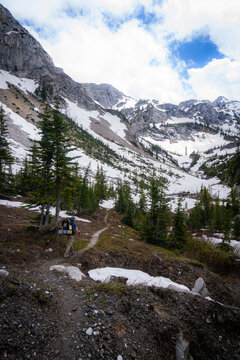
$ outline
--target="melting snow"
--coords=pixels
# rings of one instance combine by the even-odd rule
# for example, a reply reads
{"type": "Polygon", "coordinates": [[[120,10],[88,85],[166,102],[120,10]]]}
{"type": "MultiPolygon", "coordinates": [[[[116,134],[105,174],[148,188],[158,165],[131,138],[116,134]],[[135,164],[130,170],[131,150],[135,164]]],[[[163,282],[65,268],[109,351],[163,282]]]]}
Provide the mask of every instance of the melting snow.
{"type": "Polygon", "coordinates": [[[8,85],[7,82],[13,84],[13,85],[18,87],[26,93],[29,92],[34,93],[34,92],[38,86],[38,85],[35,81],[35,80],[24,78],[19,78],[15,76],[10,74],[9,72],[2,70],[0,70],[0,88],[3,89],[8,89],[8,85]]]}
{"type": "Polygon", "coordinates": [[[155,140],[150,137],[144,137],[145,140],[153,144],[158,145],[162,148],[172,153],[180,155],[185,155],[187,149],[187,153],[190,154],[194,151],[197,152],[204,152],[212,148],[227,144],[228,142],[219,134],[213,135],[215,134],[207,134],[203,132],[199,132],[198,135],[193,136],[191,140],[180,140],[172,143],[169,139],[163,141],[159,141],[155,140]]]}
{"type": "Polygon", "coordinates": [[[4,104],[0,102],[0,105],[8,116],[10,117],[13,123],[14,124],[20,128],[22,132],[23,131],[26,132],[30,137],[31,138],[35,140],[39,140],[40,138],[37,127],[31,123],[27,121],[19,115],[13,111],[4,104]]]}
{"type": "Polygon", "coordinates": [[[55,270],[59,272],[61,272],[67,275],[72,279],[77,281],[78,282],[82,280],[85,276],[77,267],[71,266],[57,265],[53,265],[55,266],[51,266],[50,269],[51,271],[55,270]]]}
{"type": "Polygon", "coordinates": [[[128,279],[126,284],[133,286],[139,285],[152,286],[164,288],[172,288],[178,291],[183,291],[190,292],[189,288],[185,286],[172,281],[170,279],[162,277],[153,277],[146,273],[139,270],[130,270],[119,268],[115,268],[108,267],[104,268],[100,268],[91,270],[88,273],[91,278],[96,281],[100,281],[106,283],[110,281],[111,276],[124,277],[128,279]]]}
{"type": "Polygon", "coordinates": [[[106,209],[112,209],[114,206],[115,201],[112,199],[108,199],[110,200],[105,200],[100,203],[100,206],[106,209]]]}

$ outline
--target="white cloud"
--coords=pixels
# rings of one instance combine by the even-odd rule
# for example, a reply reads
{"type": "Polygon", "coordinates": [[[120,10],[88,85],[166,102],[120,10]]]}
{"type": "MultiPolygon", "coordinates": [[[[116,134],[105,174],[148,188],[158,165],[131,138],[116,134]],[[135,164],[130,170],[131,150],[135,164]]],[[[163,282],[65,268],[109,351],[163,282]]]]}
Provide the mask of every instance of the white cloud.
{"type": "Polygon", "coordinates": [[[240,34],[240,4],[239,0],[186,0],[169,0],[164,2],[161,12],[164,18],[164,25],[167,32],[172,33],[174,38],[179,40],[188,39],[188,40],[200,33],[205,33],[210,35],[211,40],[215,42],[221,52],[232,59],[240,60],[240,44],[239,40],[240,34]]]}
{"type": "Polygon", "coordinates": [[[28,20],[32,25],[28,28],[40,42],[53,59],[56,65],[62,67],[66,73],[79,82],[109,83],[125,93],[136,98],[157,98],[164,101],[178,102],[189,97],[213,99],[221,94],[229,98],[240,98],[239,70],[240,52],[240,0],[167,0],[158,3],[151,0],[123,0],[119,1],[107,0],[44,0],[2,0],[2,4],[12,11],[13,15],[22,22],[28,20]],[[190,79],[184,81],[179,74],[185,66],[184,62],[179,62],[178,66],[173,68],[168,48],[169,39],[190,40],[197,34],[204,33],[209,35],[221,52],[231,59],[214,60],[201,69],[189,69],[190,79]],[[134,15],[141,5],[145,6],[148,11],[152,11],[164,20],[153,24],[150,31],[145,28],[133,17],[122,25],[118,30],[112,31],[106,25],[103,13],[107,14],[114,21],[127,15],[134,15]],[[77,15],[73,18],[69,16],[65,9],[71,10],[77,15]],[[37,35],[35,31],[37,26],[44,30],[37,35]]]}
{"type": "Polygon", "coordinates": [[[189,80],[195,92],[199,98],[205,98],[211,100],[216,99],[220,94],[232,100],[239,99],[240,83],[240,62],[235,61],[231,61],[227,58],[223,59],[214,59],[204,67],[199,69],[193,69],[189,70],[190,78],[189,80]]]}
{"type": "MultiPolygon", "coordinates": [[[[173,70],[168,58],[168,50],[164,41],[155,37],[140,26],[138,20],[133,20],[126,23],[116,32],[112,32],[102,23],[95,28],[83,20],[75,19],[64,19],[63,31],[58,34],[58,41],[52,43],[39,39],[39,40],[47,51],[54,59],[56,65],[64,68],[64,71],[77,81],[82,82],[109,83],[116,87],[123,92],[136,98],[157,98],[163,101],[179,102],[187,96],[177,71],[173,70]],[[157,66],[150,65],[153,58],[157,66]]],[[[33,33],[35,37],[38,35],[33,33]]]]}

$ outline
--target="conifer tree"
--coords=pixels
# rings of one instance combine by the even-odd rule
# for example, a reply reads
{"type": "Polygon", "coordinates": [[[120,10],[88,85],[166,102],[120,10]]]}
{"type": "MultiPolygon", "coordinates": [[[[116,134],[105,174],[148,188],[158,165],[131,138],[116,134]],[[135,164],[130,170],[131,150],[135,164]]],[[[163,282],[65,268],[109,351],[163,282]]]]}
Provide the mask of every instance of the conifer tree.
{"type": "Polygon", "coordinates": [[[67,126],[63,116],[59,111],[58,102],[55,107],[52,111],[52,134],[53,156],[53,189],[55,196],[55,215],[53,227],[50,229],[54,230],[57,226],[58,222],[61,203],[64,192],[64,190],[70,179],[71,173],[73,169],[73,164],[71,158],[67,155],[70,150],[70,140],[67,134],[67,126]]]}
{"type": "Polygon", "coordinates": [[[185,247],[187,242],[187,235],[186,218],[186,214],[183,208],[182,207],[182,201],[183,200],[179,199],[178,205],[173,221],[173,228],[171,236],[170,246],[175,249],[182,250],[184,250],[185,247]]]}
{"type": "Polygon", "coordinates": [[[168,200],[165,194],[164,187],[165,184],[164,179],[160,178],[158,180],[154,174],[150,179],[149,194],[150,208],[145,217],[141,226],[141,231],[142,238],[148,242],[163,246],[166,246],[168,238],[169,214],[168,200]]]}
{"type": "Polygon", "coordinates": [[[239,241],[240,239],[240,215],[236,215],[234,219],[233,230],[233,232],[235,239],[239,241]]]}
{"type": "Polygon", "coordinates": [[[13,162],[13,157],[11,154],[10,147],[9,143],[7,139],[8,131],[5,116],[4,111],[2,107],[0,107],[0,192],[6,192],[8,191],[10,175],[10,169],[11,165],[13,162]]]}
{"type": "Polygon", "coordinates": [[[40,206],[41,212],[41,216],[39,229],[41,230],[49,224],[50,207],[54,205],[56,209],[54,223],[51,229],[54,230],[57,226],[61,202],[64,195],[64,192],[71,178],[71,162],[67,155],[70,149],[69,146],[69,140],[67,134],[67,126],[62,115],[58,110],[58,106],[54,110],[47,104],[41,117],[41,121],[39,122],[40,136],[41,136],[40,140],[35,140],[31,150],[31,166],[32,178],[34,185],[33,191],[31,193],[32,197],[31,204],[40,206]]]}
{"type": "Polygon", "coordinates": [[[117,188],[117,194],[115,204],[115,209],[118,213],[122,214],[126,211],[127,207],[126,197],[124,191],[124,185],[121,180],[120,182],[119,180],[117,188]]]}
{"type": "Polygon", "coordinates": [[[94,192],[96,197],[98,201],[99,202],[106,199],[106,192],[107,188],[106,183],[106,178],[102,166],[100,169],[98,165],[97,170],[95,177],[95,181],[94,192]]]}

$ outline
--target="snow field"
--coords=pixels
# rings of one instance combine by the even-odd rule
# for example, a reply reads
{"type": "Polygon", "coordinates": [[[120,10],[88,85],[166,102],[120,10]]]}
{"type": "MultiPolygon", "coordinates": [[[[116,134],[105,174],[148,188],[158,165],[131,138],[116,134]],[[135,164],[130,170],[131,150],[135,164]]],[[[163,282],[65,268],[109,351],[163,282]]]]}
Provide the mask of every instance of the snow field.
{"type": "Polygon", "coordinates": [[[0,103],[0,107],[2,107],[6,115],[10,117],[14,125],[18,126],[21,130],[28,134],[29,137],[34,140],[39,140],[40,138],[37,127],[31,123],[27,121],[19,115],[13,111],[4,104],[1,101],[0,103]]]}
{"type": "Polygon", "coordinates": [[[2,70],[0,70],[0,89],[8,89],[8,86],[7,82],[12,84],[18,87],[23,91],[26,93],[30,92],[33,93],[35,93],[34,92],[38,86],[38,85],[35,80],[24,78],[19,78],[15,76],[10,74],[9,72],[2,70]]]}

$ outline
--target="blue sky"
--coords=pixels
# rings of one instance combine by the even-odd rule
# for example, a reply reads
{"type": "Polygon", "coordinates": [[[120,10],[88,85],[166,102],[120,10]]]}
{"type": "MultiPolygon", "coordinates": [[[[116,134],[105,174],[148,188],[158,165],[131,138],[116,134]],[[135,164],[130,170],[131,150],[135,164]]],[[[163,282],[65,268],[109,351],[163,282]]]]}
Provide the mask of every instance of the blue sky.
{"type": "Polygon", "coordinates": [[[189,98],[206,98],[213,101],[219,94],[232,99],[240,98],[240,46],[239,42],[240,32],[240,4],[238,0],[189,0],[87,0],[44,0],[40,2],[36,0],[2,0],[2,4],[10,10],[15,18],[35,36],[52,58],[55,64],[63,68],[65,72],[79,82],[109,83],[133,98],[156,98],[163,101],[176,103],[189,98]]]}
{"type": "Polygon", "coordinates": [[[219,52],[217,45],[207,36],[203,34],[195,37],[190,40],[186,40],[180,41],[174,40],[170,45],[170,49],[173,56],[174,57],[181,60],[185,62],[187,68],[202,68],[214,59],[220,59],[225,58],[223,54],[219,52]]]}

